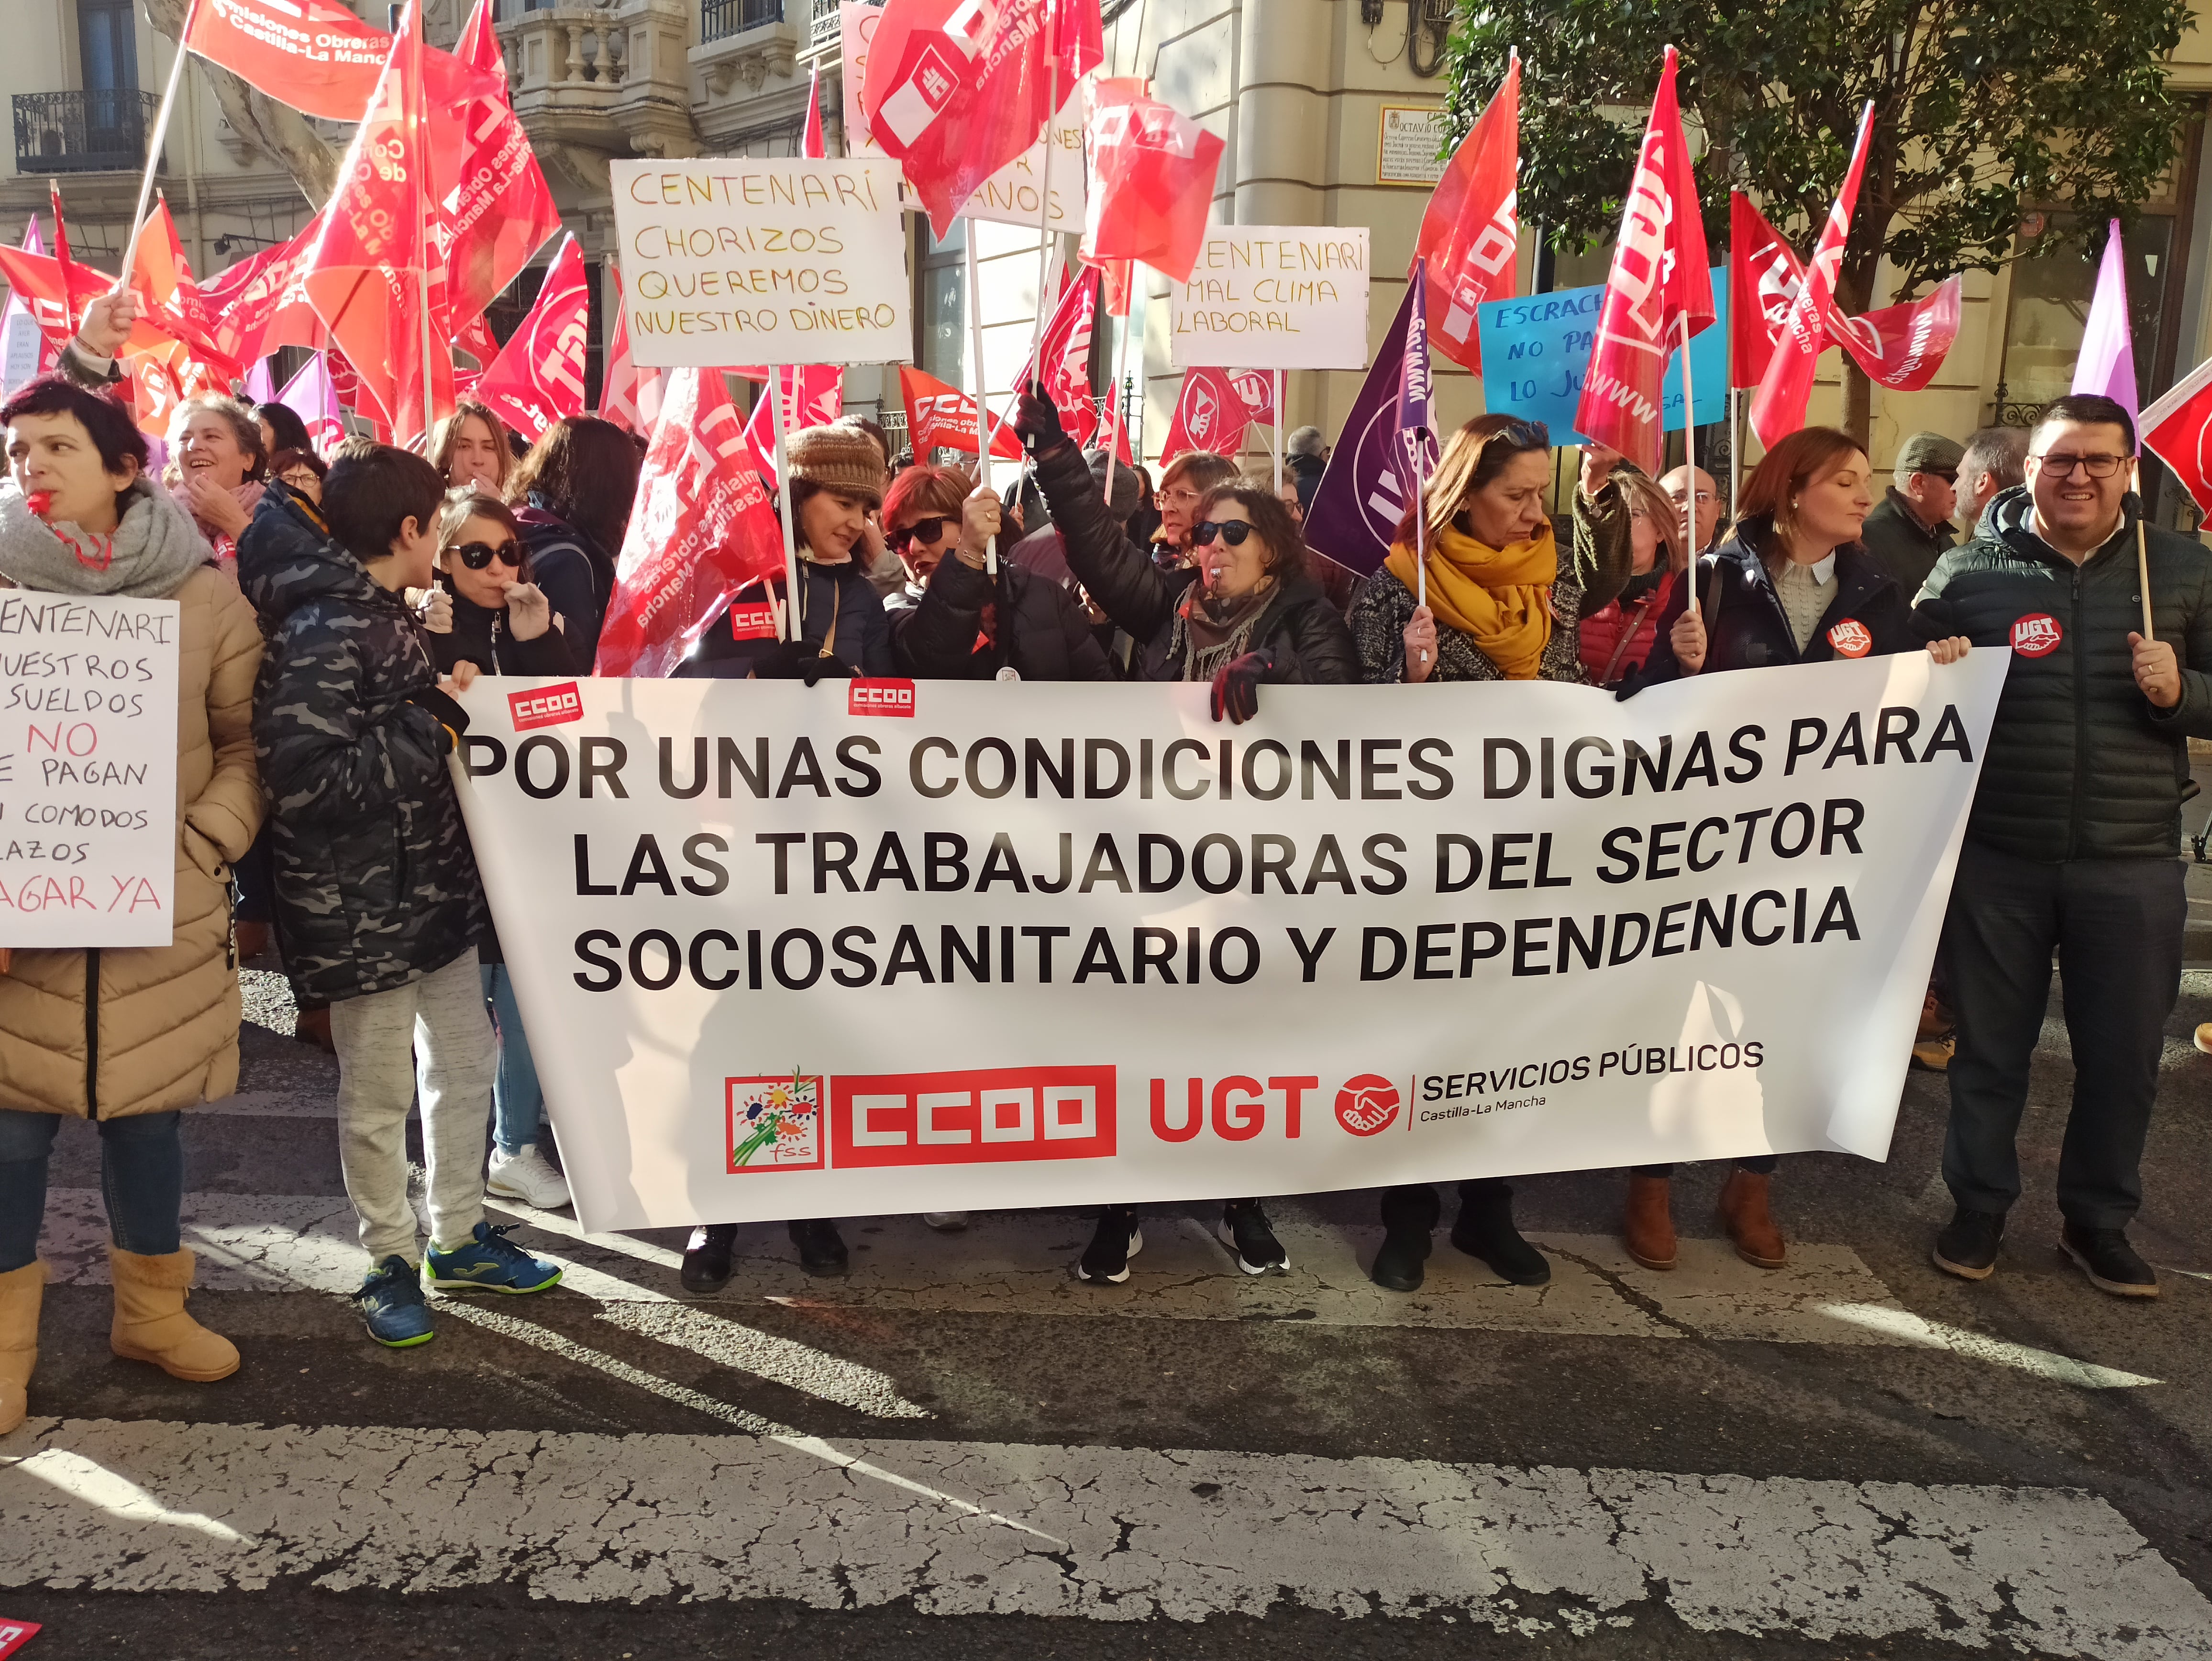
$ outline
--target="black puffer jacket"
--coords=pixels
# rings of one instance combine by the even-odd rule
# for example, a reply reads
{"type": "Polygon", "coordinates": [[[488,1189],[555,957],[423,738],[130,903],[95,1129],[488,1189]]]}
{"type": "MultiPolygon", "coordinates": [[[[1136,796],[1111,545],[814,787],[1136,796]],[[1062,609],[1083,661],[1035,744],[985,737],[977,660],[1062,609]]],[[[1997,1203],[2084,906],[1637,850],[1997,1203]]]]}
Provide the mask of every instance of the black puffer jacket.
{"type": "MultiPolygon", "coordinates": [[[[822,565],[802,558],[799,567],[801,588],[800,634],[804,644],[817,652],[825,644],[852,675],[887,678],[898,672],[892,652],[890,625],[881,598],[856,559],[822,565]]],[[[735,638],[728,608],[709,624],[675,678],[745,678],[752,660],[783,657],[784,643],[774,638],[735,638]]],[[[787,586],[780,575],[764,585],[746,587],[737,595],[732,605],[753,608],[769,599],[782,604],[787,586]]]]}
{"type": "MultiPolygon", "coordinates": [[[[1802,651],[1759,551],[1771,545],[1772,521],[1762,515],[1740,525],[1714,553],[1700,557],[1696,569],[1697,592],[1705,612],[1708,646],[1705,672],[1887,654],[1917,648],[1925,642],[1908,599],[1882,565],[1862,546],[1849,544],[1835,551],[1837,593],[1802,651]],[[1856,648],[1860,636],[1846,624],[1856,624],[1866,636],[1866,650],[1838,650],[1838,642],[1856,648]]],[[[1688,606],[1688,588],[1678,583],[1658,621],[1656,639],[1641,672],[1627,678],[1623,696],[1642,685],[1679,678],[1682,673],[1673,648],[1670,631],[1688,606]]]]}
{"type": "MultiPolygon", "coordinates": [[[[1149,680],[1182,680],[1185,665],[1171,654],[1178,609],[1198,574],[1193,569],[1161,570],[1128,541],[1122,526],[1111,518],[1082,453],[1070,443],[1036,459],[1036,473],[1062,536],[1067,563],[1092,599],[1138,645],[1131,678],[1149,680]]],[[[1253,649],[1271,652],[1276,666],[1266,678],[1275,683],[1337,684],[1359,681],[1359,661],[1344,621],[1312,577],[1295,577],[1279,582],[1249,636],[1253,649]]]]}
{"type": "Polygon", "coordinates": [[[263,785],[270,801],[276,924],[285,963],[299,998],[327,1002],[399,987],[471,952],[488,921],[484,897],[446,759],[465,716],[437,687],[437,673],[421,626],[398,596],[380,587],[352,555],[324,536],[280,485],[270,485],[240,542],[240,584],[258,611],[268,643],[256,689],[253,727],[263,785]]]}
{"type": "Polygon", "coordinates": [[[2156,710],[2135,684],[2128,635],[2142,627],[2133,499],[2115,536],[2076,568],[2031,530],[2032,499],[2026,487],[2012,487],[1990,503],[1972,540],[1942,555],[1920,594],[1917,611],[1930,635],[1966,635],[1978,648],[2011,645],[2022,619],[2049,619],[2021,629],[1990,738],[1967,836],[1998,851],[2045,863],[2081,858],[2174,857],[2179,849],[2181,789],[2190,776],[2185,739],[2212,737],[2212,556],[2195,539],[2154,527],[2146,532],[2155,636],[2174,645],[2182,666],[2182,698],[2172,710],[2156,710]]]}
{"type": "Polygon", "coordinates": [[[1004,662],[1025,680],[1111,680],[1116,677],[1085,611],[1072,595],[1055,582],[1002,558],[998,589],[988,575],[948,556],[935,569],[920,602],[893,627],[896,648],[903,672],[922,678],[989,679],[1004,662]],[[983,608],[997,602],[997,637],[1006,652],[977,646],[983,608]]]}
{"type": "Polygon", "coordinates": [[[559,514],[550,499],[535,490],[514,514],[530,557],[532,578],[547,595],[553,610],[566,618],[571,645],[588,672],[596,660],[597,647],[615,579],[616,560],[594,538],[559,514]]]}
{"type": "Polygon", "coordinates": [[[458,661],[471,661],[485,675],[544,676],[589,674],[592,660],[580,660],[563,628],[564,618],[555,607],[555,622],[540,636],[528,642],[517,641],[508,630],[507,610],[485,608],[462,596],[448,575],[441,574],[436,580],[453,601],[453,625],[449,633],[425,632],[438,671],[449,674],[458,661]]]}

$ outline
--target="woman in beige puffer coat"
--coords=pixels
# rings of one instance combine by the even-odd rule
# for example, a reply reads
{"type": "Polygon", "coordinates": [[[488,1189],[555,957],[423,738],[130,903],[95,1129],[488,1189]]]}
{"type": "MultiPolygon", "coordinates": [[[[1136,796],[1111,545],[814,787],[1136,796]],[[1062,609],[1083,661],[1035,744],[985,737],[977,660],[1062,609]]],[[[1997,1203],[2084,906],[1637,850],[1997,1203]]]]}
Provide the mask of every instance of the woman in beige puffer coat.
{"type": "Polygon", "coordinates": [[[231,938],[229,866],[248,846],[264,815],[251,729],[252,695],[263,643],[252,611],[181,508],[143,477],[148,449],[128,415],[107,398],[51,378],[31,384],[0,407],[11,469],[0,485],[0,582],[28,591],[174,599],[180,608],[176,857],[171,945],[156,948],[0,951],[0,1433],[25,1417],[46,1266],[35,1258],[52,1141],[63,1117],[92,1118],[100,1135],[115,1301],[112,1348],[184,1378],[210,1382],[237,1370],[237,1350],[185,1312],[194,1261],[180,1243],[182,1160],[179,1110],[235,1092],[240,1001],[231,938]]]}

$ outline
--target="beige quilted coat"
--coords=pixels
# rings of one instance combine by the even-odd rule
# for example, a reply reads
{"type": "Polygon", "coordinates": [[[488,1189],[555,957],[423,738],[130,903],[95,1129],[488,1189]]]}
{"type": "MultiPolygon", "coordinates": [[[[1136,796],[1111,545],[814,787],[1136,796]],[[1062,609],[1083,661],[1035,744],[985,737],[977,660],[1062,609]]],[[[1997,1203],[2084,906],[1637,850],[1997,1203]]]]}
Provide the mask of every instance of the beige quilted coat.
{"type": "Polygon", "coordinates": [[[100,1118],[177,1109],[228,1096],[237,1088],[240,996],[230,940],[229,863],[245,855],[264,817],[252,729],[252,693],[263,645],[254,611],[233,580],[210,565],[199,568],[170,596],[180,603],[178,824],[173,942],[166,947],[82,951],[16,950],[0,983],[0,1107],[87,1116],[89,1084],[100,1118]],[[87,1021],[88,978],[97,973],[94,1019],[87,1021]]]}

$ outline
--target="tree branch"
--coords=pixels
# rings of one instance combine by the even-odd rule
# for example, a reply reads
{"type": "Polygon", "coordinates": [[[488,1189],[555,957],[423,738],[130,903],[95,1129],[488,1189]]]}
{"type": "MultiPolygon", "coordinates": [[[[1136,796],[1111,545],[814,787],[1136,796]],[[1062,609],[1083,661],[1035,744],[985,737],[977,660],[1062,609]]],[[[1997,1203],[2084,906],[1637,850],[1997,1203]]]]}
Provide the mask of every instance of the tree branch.
{"type": "MultiPolygon", "coordinates": [[[[252,88],[234,74],[201,59],[198,66],[206,75],[222,109],[234,132],[265,158],[289,173],[313,207],[320,208],[333,192],[342,155],[315,131],[305,115],[252,88]]],[[[149,17],[155,29],[173,41],[180,37],[187,0],[145,0],[149,17]]]]}

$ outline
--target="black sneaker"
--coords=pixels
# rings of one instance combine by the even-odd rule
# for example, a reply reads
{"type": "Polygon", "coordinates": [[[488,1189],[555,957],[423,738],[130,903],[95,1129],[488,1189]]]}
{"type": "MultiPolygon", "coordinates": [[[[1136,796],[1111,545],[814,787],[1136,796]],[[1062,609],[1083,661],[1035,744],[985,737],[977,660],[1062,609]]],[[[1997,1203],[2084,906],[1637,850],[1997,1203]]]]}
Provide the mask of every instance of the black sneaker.
{"type": "Polygon", "coordinates": [[[1940,1270],[1966,1280],[1978,1281],[1988,1278],[1993,1270],[2006,1224],[2003,1214],[1976,1210],[1959,1207],[1951,1223],[1939,1233],[1932,1252],[1933,1265],[1940,1270]]]}
{"type": "Polygon", "coordinates": [[[1088,1282],[1121,1284],[1129,1276],[1129,1260],[1142,1250],[1142,1238],[1134,1208],[1109,1208],[1102,1213],[1092,1240],[1073,1269],[1077,1278],[1088,1282]]]}
{"type": "Polygon", "coordinates": [[[1534,1287],[1547,1284],[1552,1275],[1548,1261],[1519,1233],[1513,1221],[1510,1189],[1501,1187],[1498,1191],[1465,1197],[1450,1236],[1454,1246],[1482,1262],[1503,1279],[1512,1284],[1534,1287]]]}
{"type": "Polygon", "coordinates": [[[833,1220],[793,1220],[787,1225],[790,1238],[799,1250],[801,1265],[806,1273],[823,1277],[845,1275],[848,1266],[848,1253],[833,1220]]]}
{"type": "Polygon", "coordinates": [[[1411,1293],[1419,1290],[1425,1281],[1425,1262],[1431,1250],[1431,1237],[1429,1230],[1404,1227],[1389,1230],[1370,1268],[1370,1277],[1374,1283],[1393,1292],[1411,1293]]]}
{"type": "Polygon", "coordinates": [[[1221,1240],[1232,1250],[1239,1268],[1249,1275],[1287,1272],[1288,1255],[1277,1238],[1258,1199],[1225,1202],[1223,1217],[1216,1230],[1221,1240]]]}
{"type": "Polygon", "coordinates": [[[695,1293],[711,1293],[721,1290],[731,1276],[736,1224],[699,1226],[691,1232],[684,1250],[678,1278],[684,1291],[695,1293]]]}
{"type": "Polygon", "coordinates": [[[2121,1229],[2087,1229],[2069,1221],[2062,1229],[2061,1249],[2081,1270],[2093,1285],[2109,1294],[2128,1298],[2154,1298],[2160,1294],[2154,1270],[2131,1248],[2121,1229]]]}

